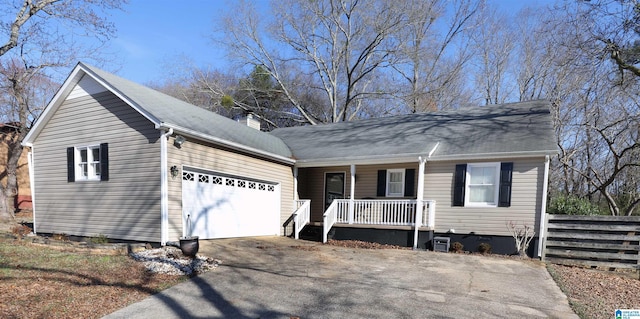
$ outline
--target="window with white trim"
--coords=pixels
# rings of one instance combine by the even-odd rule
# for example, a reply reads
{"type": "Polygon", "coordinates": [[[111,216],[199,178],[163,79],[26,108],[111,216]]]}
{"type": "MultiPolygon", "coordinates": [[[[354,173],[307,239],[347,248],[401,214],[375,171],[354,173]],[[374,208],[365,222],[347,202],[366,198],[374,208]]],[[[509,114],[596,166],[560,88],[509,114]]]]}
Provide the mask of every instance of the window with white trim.
{"type": "Polygon", "coordinates": [[[80,147],[75,148],[76,175],[76,180],[100,180],[100,174],[101,176],[100,167],[101,169],[100,160],[100,145],[92,145],[94,146],[80,147]]]}
{"type": "Polygon", "coordinates": [[[498,203],[500,168],[500,163],[467,163],[466,186],[465,206],[484,206],[495,207],[498,203]]]}
{"type": "Polygon", "coordinates": [[[400,197],[404,196],[405,176],[405,169],[387,169],[387,186],[386,197],[400,197]]]}
{"type": "Polygon", "coordinates": [[[96,180],[101,181],[109,181],[108,143],[101,143],[100,145],[67,147],[66,153],[67,157],[67,181],[70,183],[78,181],[96,180]]]}

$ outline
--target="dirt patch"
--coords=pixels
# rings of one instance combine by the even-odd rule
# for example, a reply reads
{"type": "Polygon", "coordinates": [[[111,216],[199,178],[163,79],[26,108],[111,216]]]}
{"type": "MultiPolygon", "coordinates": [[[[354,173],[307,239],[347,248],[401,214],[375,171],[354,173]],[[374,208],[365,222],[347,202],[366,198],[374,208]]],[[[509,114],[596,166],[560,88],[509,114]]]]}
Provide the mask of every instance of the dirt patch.
{"type": "Polygon", "coordinates": [[[295,245],[293,246],[289,246],[290,248],[298,250],[307,251],[319,251],[319,249],[317,246],[303,245],[295,245]]]}
{"type": "Polygon", "coordinates": [[[548,265],[549,272],[569,299],[569,302],[576,313],[583,319],[588,319],[613,318],[615,309],[636,309],[640,308],[640,283],[637,272],[615,272],[590,269],[578,267],[555,265],[548,265]]]}

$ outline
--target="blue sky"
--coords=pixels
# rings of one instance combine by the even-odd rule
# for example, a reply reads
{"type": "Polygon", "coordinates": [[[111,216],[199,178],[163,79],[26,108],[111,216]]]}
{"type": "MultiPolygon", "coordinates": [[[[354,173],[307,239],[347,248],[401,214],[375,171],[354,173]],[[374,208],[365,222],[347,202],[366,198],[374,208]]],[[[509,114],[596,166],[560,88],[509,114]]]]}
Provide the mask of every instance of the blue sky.
{"type": "MultiPolygon", "coordinates": [[[[209,38],[216,28],[220,27],[219,21],[230,2],[221,0],[192,0],[186,1],[164,0],[131,0],[124,11],[114,12],[111,18],[118,30],[117,37],[110,43],[110,51],[117,53],[113,69],[122,77],[142,84],[161,81],[170,76],[168,66],[185,64],[184,57],[197,66],[207,66],[224,69],[228,64],[224,51],[213,44],[209,38]]],[[[518,10],[524,5],[540,5],[552,2],[549,0],[531,0],[527,1],[511,0],[492,0],[488,3],[508,12],[518,10]]],[[[268,5],[268,1],[256,1],[266,9],[268,5]]]]}
{"type": "Polygon", "coordinates": [[[124,12],[115,12],[111,19],[115,24],[118,30],[117,37],[111,42],[111,50],[116,52],[117,56],[116,63],[120,63],[121,68],[117,73],[121,76],[139,83],[145,83],[166,77],[166,66],[178,62],[179,57],[187,57],[197,65],[210,65],[223,67],[225,59],[223,51],[216,48],[208,38],[216,24],[215,17],[222,14],[226,6],[226,1],[204,0],[176,1],[169,0],[132,0],[125,8],[124,12]]]}

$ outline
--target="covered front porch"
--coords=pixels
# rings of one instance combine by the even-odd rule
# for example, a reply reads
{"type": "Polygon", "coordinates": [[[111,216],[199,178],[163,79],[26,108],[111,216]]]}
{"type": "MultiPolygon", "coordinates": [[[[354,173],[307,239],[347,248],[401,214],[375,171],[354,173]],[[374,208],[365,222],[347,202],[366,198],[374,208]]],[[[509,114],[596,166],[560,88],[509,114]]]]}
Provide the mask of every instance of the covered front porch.
{"type": "Polygon", "coordinates": [[[405,232],[412,231],[412,245],[416,249],[419,232],[434,231],[436,204],[434,200],[424,199],[424,174],[426,159],[419,157],[417,161],[396,163],[377,163],[351,164],[347,166],[308,167],[294,167],[294,187],[296,195],[304,199],[296,200],[295,205],[296,210],[289,221],[294,223],[293,235],[296,239],[306,225],[322,226],[321,240],[326,243],[332,229],[343,228],[400,230],[405,232]]]}
{"type": "Polygon", "coordinates": [[[412,230],[414,234],[413,241],[415,249],[417,245],[419,232],[430,231],[434,230],[436,202],[432,200],[389,200],[335,199],[324,214],[322,222],[310,222],[310,200],[296,200],[297,209],[292,216],[294,238],[298,239],[302,231],[306,225],[322,226],[322,242],[327,243],[329,233],[334,227],[365,228],[383,230],[412,230]]]}

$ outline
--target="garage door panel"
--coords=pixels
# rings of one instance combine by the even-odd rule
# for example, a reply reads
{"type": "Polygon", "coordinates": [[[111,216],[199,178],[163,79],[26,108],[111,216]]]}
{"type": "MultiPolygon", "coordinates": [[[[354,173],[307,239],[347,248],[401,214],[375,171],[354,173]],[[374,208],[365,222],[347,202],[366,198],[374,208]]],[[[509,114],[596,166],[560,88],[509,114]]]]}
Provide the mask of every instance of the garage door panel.
{"type": "Polygon", "coordinates": [[[234,176],[225,176],[193,172],[193,177],[183,178],[183,217],[186,223],[186,227],[189,228],[188,218],[191,225],[191,235],[198,236],[202,238],[219,238],[266,235],[277,235],[279,231],[280,193],[279,185],[266,182],[261,182],[234,176]]]}

